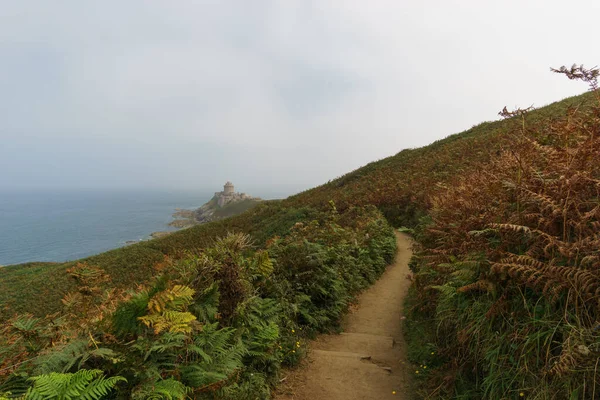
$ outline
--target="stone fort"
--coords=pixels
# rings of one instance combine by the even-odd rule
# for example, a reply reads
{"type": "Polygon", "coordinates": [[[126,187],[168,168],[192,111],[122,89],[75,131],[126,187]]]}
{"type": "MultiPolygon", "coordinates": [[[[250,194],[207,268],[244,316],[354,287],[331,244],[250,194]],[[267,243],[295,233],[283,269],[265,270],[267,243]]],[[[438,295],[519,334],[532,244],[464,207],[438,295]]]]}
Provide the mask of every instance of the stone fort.
{"type": "Polygon", "coordinates": [[[245,200],[260,200],[257,198],[250,196],[245,193],[236,193],[234,187],[233,182],[227,181],[224,186],[224,190],[221,192],[216,192],[215,197],[217,198],[218,206],[221,207],[233,202],[237,202],[245,200]]]}

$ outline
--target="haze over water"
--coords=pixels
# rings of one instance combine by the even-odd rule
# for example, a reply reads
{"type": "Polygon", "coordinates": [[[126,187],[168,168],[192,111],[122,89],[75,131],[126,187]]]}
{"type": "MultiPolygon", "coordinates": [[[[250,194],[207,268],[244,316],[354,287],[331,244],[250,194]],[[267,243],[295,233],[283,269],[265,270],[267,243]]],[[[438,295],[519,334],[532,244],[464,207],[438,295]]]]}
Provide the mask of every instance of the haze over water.
{"type": "MultiPolygon", "coordinates": [[[[126,241],[136,241],[147,239],[152,232],[172,230],[168,225],[176,208],[192,209],[200,206],[211,198],[220,187],[212,191],[208,190],[189,191],[179,190],[64,190],[60,191],[38,190],[16,190],[0,192],[0,265],[7,265],[33,261],[61,261],[77,259],[126,245],[126,241]]],[[[285,197],[284,193],[248,193],[266,198],[285,197]]]]}

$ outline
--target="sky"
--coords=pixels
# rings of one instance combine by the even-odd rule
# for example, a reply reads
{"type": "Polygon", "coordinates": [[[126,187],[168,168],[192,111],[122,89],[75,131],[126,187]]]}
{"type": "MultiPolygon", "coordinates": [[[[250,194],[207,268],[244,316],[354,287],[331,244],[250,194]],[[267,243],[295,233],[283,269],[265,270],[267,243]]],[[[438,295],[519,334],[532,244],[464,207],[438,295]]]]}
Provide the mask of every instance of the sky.
{"type": "Polygon", "coordinates": [[[281,187],[293,192],[315,186],[406,148],[418,147],[493,119],[503,107],[541,106],[587,90],[586,86],[550,72],[548,68],[582,63],[590,67],[600,63],[597,39],[600,1],[465,0],[461,1],[306,0],[122,1],[0,0],[0,188],[217,188],[229,179],[240,187],[281,187]]]}

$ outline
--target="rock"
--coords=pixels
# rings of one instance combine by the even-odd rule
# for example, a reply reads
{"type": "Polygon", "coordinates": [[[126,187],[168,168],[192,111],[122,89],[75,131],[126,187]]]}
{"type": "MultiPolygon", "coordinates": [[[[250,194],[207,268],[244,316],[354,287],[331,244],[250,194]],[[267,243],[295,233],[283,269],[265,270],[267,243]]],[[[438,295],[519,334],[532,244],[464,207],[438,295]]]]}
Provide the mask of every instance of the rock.
{"type": "Polygon", "coordinates": [[[222,192],[216,192],[212,199],[196,210],[178,210],[173,216],[180,219],[174,221],[169,225],[181,228],[186,228],[193,225],[205,223],[239,214],[263,199],[251,196],[245,193],[241,193],[235,192],[233,184],[227,182],[222,192]],[[246,202],[246,204],[235,206],[236,204],[246,202]]]}
{"type": "MultiPolygon", "coordinates": [[[[213,198],[196,210],[175,209],[173,216],[174,220],[167,225],[177,228],[183,229],[204,223],[209,222],[239,214],[253,206],[262,199],[248,195],[245,193],[238,193],[234,191],[233,183],[227,182],[222,192],[216,192],[213,198]]],[[[151,234],[151,238],[159,238],[167,236],[173,232],[155,232],[151,234]]],[[[131,244],[136,243],[131,240],[131,244]]]]}

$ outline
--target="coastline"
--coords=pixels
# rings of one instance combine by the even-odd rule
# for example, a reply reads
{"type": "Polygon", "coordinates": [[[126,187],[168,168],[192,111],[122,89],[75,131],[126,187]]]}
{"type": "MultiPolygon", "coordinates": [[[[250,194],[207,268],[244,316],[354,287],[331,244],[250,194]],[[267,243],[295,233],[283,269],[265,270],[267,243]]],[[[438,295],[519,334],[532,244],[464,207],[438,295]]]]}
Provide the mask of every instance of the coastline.
{"type": "Polygon", "coordinates": [[[6,192],[0,198],[0,224],[5,228],[0,231],[0,265],[7,266],[18,265],[34,262],[62,262],[81,259],[146,240],[156,231],[172,231],[176,229],[167,225],[173,220],[172,215],[175,209],[195,209],[215,195],[212,191],[180,190],[128,189],[100,190],[76,190],[47,190],[25,191],[18,190],[6,192]]]}
{"type": "Polygon", "coordinates": [[[175,232],[200,224],[240,214],[258,203],[262,199],[235,192],[215,192],[209,197],[206,193],[188,192],[175,193],[147,191],[83,191],[77,192],[54,193],[51,197],[46,192],[35,194],[18,192],[0,199],[0,205],[9,210],[19,210],[4,216],[2,222],[12,228],[0,233],[0,266],[10,266],[41,262],[62,263],[87,258],[101,253],[168,236],[175,232]],[[198,200],[206,202],[198,207],[198,200]]]}

